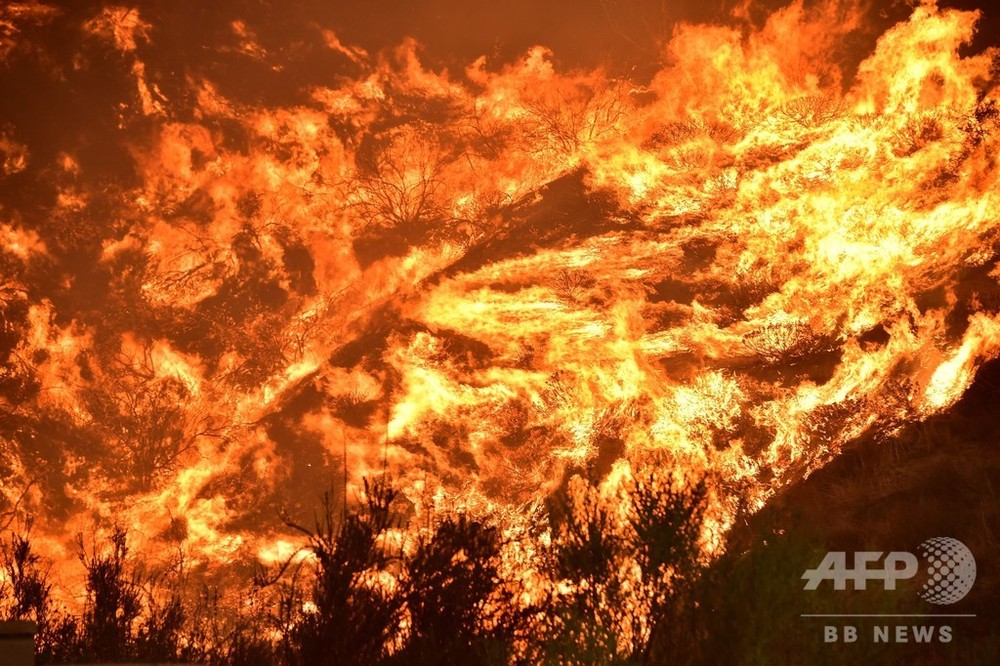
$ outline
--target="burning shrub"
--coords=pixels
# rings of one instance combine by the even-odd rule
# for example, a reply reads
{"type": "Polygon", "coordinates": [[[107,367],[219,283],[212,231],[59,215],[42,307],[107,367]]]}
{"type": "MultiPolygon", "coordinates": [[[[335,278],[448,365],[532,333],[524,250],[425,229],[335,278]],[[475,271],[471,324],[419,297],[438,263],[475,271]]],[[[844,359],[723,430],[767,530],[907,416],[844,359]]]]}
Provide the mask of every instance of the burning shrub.
{"type": "Polygon", "coordinates": [[[498,408],[495,418],[500,432],[500,442],[515,448],[520,445],[527,436],[526,430],[531,420],[531,414],[528,407],[524,401],[511,399],[498,408]]]}
{"type": "Polygon", "coordinates": [[[587,292],[594,284],[594,279],[584,271],[578,269],[568,268],[563,268],[558,271],[553,280],[553,287],[556,293],[562,298],[571,301],[577,301],[583,298],[587,292]]]}
{"type": "Polygon", "coordinates": [[[366,427],[374,413],[377,406],[376,400],[370,395],[361,389],[354,389],[345,394],[333,398],[333,414],[350,426],[358,428],[366,427]]]}
{"type": "Polygon", "coordinates": [[[591,81],[580,79],[573,84],[562,86],[544,86],[531,92],[529,98],[525,100],[525,107],[530,119],[527,129],[529,143],[539,146],[547,146],[559,154],[571,154],[586,145],[619,133],[628,109],[627,87],[625,81],[609,81],[602,79],[591,81]]]}
{"type": "Polygon", "coordinates": [[[890,140],[890,146],[894,155],[898,157],[909,157],[928,145],[943,138],[944,132],[940,119],[933,115],[919,115],[908,119],[902,127],[894,132],[890,140]]]}
{"type": "Polygon", "coordinates": [[[833,97],[823,96],[804,96],[786,102],[780,109],[779,114],[783,117],[807,129],[819,127],[844,116],[846,110],[842,101],[833,97]]]}
{"type": "Polygon", "coordinates": [[[995,99],[986,99],[982,100],[971,116],[962,122],[959,129],[965,133],[968,144],[973,147],[979,147],[996,131],[1000,114],[1000,108],[995,99]]]}
{"type": "Polygon", "coordinates": [[[350,202],[364,221],[376,227],[406,230],[445,216],[443,170],[453,158],[435,139],[433,128],[417,127],[404,129],[382,140],[381,145],[373,146],[367,155],[360,157],[355,179],[350,185],[350,202]]]}
{"type": "Polygon", "coordinates": [[[677,145],[697,138],[704,135],[704,131],[700,124],[692,121],[677,121],[664,124],[655,130],[641,146],[646,150],[677,145]]]}
{"type": "Polygon", "coordinates": [[[807,324],[799,322],[771,322],[744,335],[742,339],[745,346],[773,362],[785,358],[792,358],[810,353],[818,349],[818,341],[811,328],[807,324]]]}
{"type": "Polygon", "coordinates": [[[104,431],[108,439],[116,445],[117,451],[109,463],[113,472],[130,481],[139,489],[148,489],[159,476],[173,468],[179,457],[193,446],[197,435],[192,429],[191,414],[187,408],[189,392],[184,383],[174,377],[157,377],[148,349],[141,360],[120,358],[104,371],[105,384],[100,388],[94,387],[85,394],[86,404],[95,425],[104,431]]]}
{"type": "Polygon", "coordinates": [[[810,412],[804,423],[802,434],[807,438],[809,443],[825,447],[838,443],[844,431],[849,429],[854,423],[854,416],[859,412],[859,400],[850,398],[839,403],[819,405],[810,412]]]}

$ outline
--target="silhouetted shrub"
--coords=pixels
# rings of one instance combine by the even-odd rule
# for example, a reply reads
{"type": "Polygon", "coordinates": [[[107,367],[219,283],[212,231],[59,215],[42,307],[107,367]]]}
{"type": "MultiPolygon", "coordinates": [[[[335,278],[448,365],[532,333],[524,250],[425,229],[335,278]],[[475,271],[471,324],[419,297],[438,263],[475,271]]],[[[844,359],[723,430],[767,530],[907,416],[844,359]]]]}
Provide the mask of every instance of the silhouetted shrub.
{"type": "Polygon", "coordinates": [[[311,528],[285,522],[306,535],[309,558],[287,563],[271,576],[260,570],[252,586],[240,593],[236,611],[224,605],[218,592],[204,586],[196,595],[182,567],[151,574],[130,552],[125,529],[114,528],[105,544],[87,549],[79,538],[80,560],[86,572],[86,598],[80,617],[52,612],[47,575],[26,536],[14,536],[4,546],[3,617],[39,621],[39,663],[92,661],[197,662],[225,665],[304,664],[495,664],[551,662],[573,664],[664,662],[692,652],[691,638],[709,630],[698,626],[696,591],[701,583],[700,541],[706,492],[704,483],[679,486],[667,475],[647,471],[608,497],[594,483],[575,478],[548,503],[551,538],[538,554],[536,590],[528,595],[519,570],[504,568],[505,538],[497,525],[462,514],[440,516],[411,547],[399,540],[401,523],[394,506],[397,492],[386,479],[366,480],[360,507],[336,509],[327,494],[311,528]]]}
{"type": "Polygon", "coordinates": [[[49,573],[41,557],[32,550],[29,536],[30,521],[23,534],[13,534],[0,544],[0,564],[4,574],[0,583],[0,620],[12,620],[33,621],[37,626],[35,645],[39,663],[73,660],[78,648],[78,620],[55,606],[52,600],[49,573]]]}
{"type": "Polygon", "coordinates": [[[385,570],[395,558],[379,542],[380,537],[396,523],[390,508],[397,493],[385,480],[366,481],[363,506],[358,514],[344,514],[338,524],[330,497],[325,495],[322,514],[317,516],[313,530],[289,522],[308,537],[310,551],[315,558],[311,581],[304,591],[295,579],[286,587],[281,599],[280,614],[286,629],[281,648],[282,657],[290,664],[328,664],[375,663],[384,659],[399,622],[402,600],[399,594],[380,585],[375,574],[385,570]]]}
{"type": "Polygon", "coordinates": [[[619,495],[604,498],[597,487],[576,478],[554,500],[549,508],[554,530],[547,568],[553,587],[536,618],[538,623],[529,652],[532,660],[579,664],[636,662],[669,663],[690,648],[690,629],[693,622],[694,590],[701,573],[700,542],[707,491],[704,482],[680,486],[667,474],[650,471],[638,475],[619,495]]]}
{"type": "Polygon", "coordinates": [[[87,595],[81,624],[84,657],[97,661],[122,661],[132,657],[136,651],[135,626],[142,609],[139,583],[127,566],[128,547],[126,530],[116,527],[109,538],[110,549],[104,552],[98,552],[96,545],[88,556],[81,535],[79,539],[80,559],[86,570],[86,587],[87,595]]]}
{"type": "Polygon", "coordinates": [[[498,529],[459,515],[447,517],[438,524],[432,536],[419,544],[413,555],[406,559],[403,591],[409,623],[409,633],[405,646],[396,656],[396,661],[403,663],[507,663],[513,629],[508,612],[514,600],[501,592],[502,581],[498,569],[502,539],[498,529]]]}

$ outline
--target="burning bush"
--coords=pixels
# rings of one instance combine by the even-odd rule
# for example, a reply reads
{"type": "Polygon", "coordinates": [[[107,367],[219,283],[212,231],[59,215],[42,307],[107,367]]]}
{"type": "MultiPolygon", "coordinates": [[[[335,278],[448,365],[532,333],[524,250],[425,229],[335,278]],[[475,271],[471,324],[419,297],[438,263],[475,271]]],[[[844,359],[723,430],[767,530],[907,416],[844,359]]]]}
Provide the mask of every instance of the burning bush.
{"type": "Polygon", "coordinates": [[[818,349],[818,342],[817,338],[808,325],[800,322],[771,322],[743,336],[743,342],[748,348],[774,362],[784,358],[792,358],[808,354],[818,349]]]}

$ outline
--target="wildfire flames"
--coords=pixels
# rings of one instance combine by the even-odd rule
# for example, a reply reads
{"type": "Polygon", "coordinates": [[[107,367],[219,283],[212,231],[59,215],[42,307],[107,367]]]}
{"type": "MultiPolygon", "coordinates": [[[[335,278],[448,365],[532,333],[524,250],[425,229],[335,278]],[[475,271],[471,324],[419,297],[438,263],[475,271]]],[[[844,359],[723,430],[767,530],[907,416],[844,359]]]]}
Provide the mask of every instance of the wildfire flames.
{"type": "MultiPolygon", "coordinates": [[[[680,483],[707,478],[710,504],[702,543],[706,557],[719,551],[737,512],[758,510],[779,490],[808,476],[863,434],[886,434],[946,409],[961,397],[981,364],[1000,355],[1000,113],[996,50],[969,52],[979,14],[923,3],[879,37],[854,72],[833,63],[867,20],[857,5],[794,3],[756,25],[737,15],[730,25],[679,24],[663,45],[663,68],[648,81],[631,81],[604,70],[568,71],[541,45],[509,63],[480,58],[461,71],[427,65],[415,40],[375,53],[317,25],[332,74],[293,105],[248,99],[214,80],[210,70],[182,76],[156,57],[156,22],[143,10],[111,7],[82,16],[72,56],[59,61],[24,37],[66,18],[54,7],[26,2],[0,8],[0,56],[9,74],[26,62],[51,70],[52,81],[96,81],[99,62],[115,71],[124,103],[98,108],[82,87],[79,111],[94,137],[52,131],[45,141],[21,126],[26,113],[76,113],[76,109],[31,109],[0,123],[0,304],[4,310],[0,335],[0,525],[26,522],[72,599],[80,576],[74,538],[125,526],[133,545],[154,558],[182,552],[189,564],[207,569],[283,561],[302,545],[278,515],[309,517],[325,488],[352,502],[366,477],[391,474],[412,521],[404,542],[434,515],[456,510],[487,518],[513,536],[506,566],[530,571],[534,513],[576,474],[596,478],[607,497],[649,465],[673,473],[680,483]]],[[[278,63],[277,50],[234,16],[224,48],[247,63],[278,63]]]]}

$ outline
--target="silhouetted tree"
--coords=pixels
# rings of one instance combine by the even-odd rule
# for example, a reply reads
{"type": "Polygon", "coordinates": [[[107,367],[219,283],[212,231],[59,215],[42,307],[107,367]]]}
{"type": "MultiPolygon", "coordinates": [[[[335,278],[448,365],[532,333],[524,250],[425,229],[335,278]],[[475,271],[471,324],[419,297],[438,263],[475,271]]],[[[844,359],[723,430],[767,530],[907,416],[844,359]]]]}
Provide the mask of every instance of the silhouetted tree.
{"type": "Polygon", "coordinates": [[[679,656],[691,651],[696,640],[695,623],[696,591],[702,571],[700,539],[703,527],[707,490],[704,480],[688,485],[680,485],[668,474],[646,471],[635,475],[629,490],[630,510],[628,514],[631,550],[640,569],[645,590],[635,595],[643,606],[642,613],[649,620],[633,641],[634,657],[649,663],[680,662],[679,656]]]}
{"type": "Polygon", "coordinates": [[[530,649],[530,659],[575,664],[643,662],[672,664],[691,644],[682,639],[693,627],[692,609],[696,606],[693,591],[701,574],[700,543],[707,490],[703,482],[680,486],[670,476],[654,471],[639,472],[621,494],[605,498],[594,484],[575,477],[550,505],[553,533],[547,568],[554,588],[538,613],[538,629],[530,649]]]}
{"type": "Polygon", "coordinates": [[[406,560],[403,590],[409,622],[409,633],[404,647],[395,657],[399,663],[456,664],[508,663],[511,650],[512,618],[506,611],[512,607],[513,599],[501,590],[502,582],[498,569],[502,540],[498,529],[462,515],[445,517],[436,527],[431,537],[421,542],[413,555],[406,560]]]}
{"type": "Polygon", "coordinates": [[[127,565],[128,550],[126,529],[115,527],[109,538],[109,549],[104,552],[98,552],[96,545],[88,555],[81,535],[79,539],[80,559],[86,570],[86,585],[87,595],[82,619],[83,656],[94,660],[119,661],[132,657],[135,651],[135,639],[134,630],[142,608],[139,582],[127,565]]]}
{"type": "Polygon", "coordinates": [[[162,601],[158,600],[155,595],[148,595],[144,617],[135,634],[135,658],[142,661],[158,661],[195,655],[185,655],[186,609],[179,590],[173,590],[165,595],[162,601]]]}
{"type": "Polygon", "coordinates": [[[0,591],[4,600],[2,612],[5,619],[40,621],[46,614],[52,585],[48,582],[46,572],[40,566],[40,557],[31,550],[31,545],[27,535],[12,534],[9,541],[4,541],[0,550],[4,575],[0,582],[0,591]]]}
{"type": "Polygon", "coordinates": [[[502,563],[506,544],[499,527],[463,514],[444,515],[410,549],[392,545],[400,521],[393,508],[397,493],[385,478],[366,482],[359,508],[337,510],[327,494],[311,529],[285,522],[306,535],[312,558],[281,568],[273,578],[260,574],[238,605],[249,612],[224,608],[217,592],[206,588],[192,596],[182,565],[161,574],[150,573],[130,555],[125,529],[115,528],[104,546],[86,549],[80,537],[80,559],[86,571],[86,598],[80,619],[57,615],[50,608],[47,574],[24,535],[4,543],[0,610],[4,616],[38,620],[41,661],[185,661],[224,664],[468,664],[549,663],[582,664],[694,661],[696,640],[714,630],[699,613],[699,595],[704,595],[700,542],[707,490],[704,482],[680,486],[669,476],[647,470],[613,495],[577,477],[549,501],[551,541],[538,563],[542,594],[528,603],[521,580],[506,577],[502,563]]]}
{"type": "Polygon", "coordinates": [[[558,661],[575,664],[594,663],[610,663],[615,660],[619,650],[622,581],[616,570],[625,544],[617,529],[611,508],[601,497],[597,487],[576,477],[550,501],[549,510],[553,533],[552,546],[547,559],[548,572],[555,587],[540,610],[531,660],[558,661]]]}
{"type": "Polygon", "coordinates": [[[266,614],[263,610],[260,590],[251,582],[249,588],[240,590],[230,598],[222,594],[219,589],[202,584],[197,594],[188,598],[183,607],[186,619],[183,635],[183,644],[177,655],[180,661],[195,663],[209,663],[221,666],[272,666],[279,663],[275,644],[270,634],[266,614]]]}
{"type": "Polygon", "coordinates": [[[402,599],[396,592],[379,584],[374,575],[385,570],[396,557],[384,548],[379,538],[396,523],[390,506],[398,493],[384,479],[371,482],[365,479],[364,500],[360,513],[344,513],[338,522],[329,493],[324,496],[322,515],[316,517],[314,529],[310,529],[288,522],[288,525],[306,534],[315,563],[308,589],[304,590],[294,581],[288,585],[280,601],[279,620],[286,630],[281,647],[282,657],[290,664],[371,664],[384,659],[399,622],[402,599]]]}
{"type": "Polygon", "coordinates": [[[53,603],[48,569],[39,555],[33,551],[29,535],[31,525],[29,521],[23,534],[14,534],[0,543],[0,564],[4,574],[0,584],[0,620],[15,620],[32,621],[36,623],[35,647],[39,662],[68,661],[75,657],[78,647],[78,623],[75,619],[53,603]]]}
{"type": "Polygon", "coordinates": [[[102,370],[101,383],[84,391],[85,402],[93,423],[114,445],[114,454],[108,464],[115,473],[138,489],[148,489],[163,474],[173,469],[182,455],[193,448],[199,437],[211,435],[213,431],[204,415],[192,406],[189,388],[178,377],[158,375],[149,347],[145,347],[135,358],[120,354],[102,370]]]}

